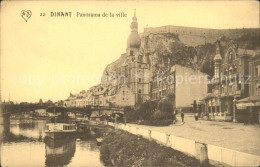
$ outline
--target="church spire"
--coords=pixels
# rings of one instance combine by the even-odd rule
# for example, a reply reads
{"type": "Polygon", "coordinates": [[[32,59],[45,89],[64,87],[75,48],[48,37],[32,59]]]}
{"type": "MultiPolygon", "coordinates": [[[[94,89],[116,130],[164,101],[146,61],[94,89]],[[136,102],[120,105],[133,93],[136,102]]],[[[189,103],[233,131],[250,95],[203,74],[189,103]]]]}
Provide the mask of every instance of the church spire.
{"type": "Polygon", "coordinates": [[[220,52],[219,41],[217,41],[216,46],[216,54],[214,58],[214,61],[221,61],[222,57],[221,58],[220,52]]]}
{"type": "MultiPolygon", "coordinates": [[[[134,11],[134,15],[132,19],[132,22],[130,28],[131,28],[131,32],[129,36],[128,37],[127,44],[127,48],[135,49],[139,49],[140,47],[141,41],[140,37],[138,33],[138,26],[136,14],[136,11],[134,11]]],[[[131,55],[130,52],[131,54],[130,49],[129,51],[127,51],[129,55],[131,55]]],[[[135,53],[136,51],[136,50],[134,51],[135,53]]],[[[134,50],[131,50],[132,51],[134,50]]]]}
{"type": "Polygon", "coordinates": [[[134,11],[134,15],[132,19],[132,22],[130,27],[132,32],[138,32],[138,26],[136,14],[136,8],[134,11]]]}

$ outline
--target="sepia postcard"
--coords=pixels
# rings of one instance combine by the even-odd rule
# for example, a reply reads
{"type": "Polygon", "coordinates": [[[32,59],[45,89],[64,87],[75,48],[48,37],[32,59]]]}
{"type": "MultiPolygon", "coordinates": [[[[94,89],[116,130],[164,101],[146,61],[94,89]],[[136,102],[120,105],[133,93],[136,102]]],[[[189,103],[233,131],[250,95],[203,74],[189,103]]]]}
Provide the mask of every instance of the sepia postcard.
{"type": "Polygon", "coordinates": [[[0,167],[54,167],[58,166],[83,167],[115,166],[120,167],[167,167],[256,166],[260,166],[260,46],[259,1],[167,1],[162,0],[150,1],[123,0],[119,1],[77,1],[1,0],[0,40],[0,167]]]}

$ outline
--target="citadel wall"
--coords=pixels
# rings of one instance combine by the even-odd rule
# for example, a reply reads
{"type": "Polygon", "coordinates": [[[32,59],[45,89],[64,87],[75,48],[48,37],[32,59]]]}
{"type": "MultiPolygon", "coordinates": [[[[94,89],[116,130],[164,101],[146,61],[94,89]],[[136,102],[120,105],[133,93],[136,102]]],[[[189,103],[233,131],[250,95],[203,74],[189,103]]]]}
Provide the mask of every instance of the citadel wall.
{"type": "Polygon", "coordinates": [[[228,37],[231,39],[235,39],[249,33],[255,35],[259,34],[259,29],[255,28],[239,29],[214,29],[198,28],[190,27],[174,26],[168,25],[170,26],[154,27],[150,27],[144,28],[144,32],[140,34],[141,37],[145,37],[151,35],[149,34],[168,33],[174,33],[179,35],[179,39],[185,44],[189,46],[194,46],[203,45],[207,43],[214,43],[219,37],[224,36],[228,37]]]}

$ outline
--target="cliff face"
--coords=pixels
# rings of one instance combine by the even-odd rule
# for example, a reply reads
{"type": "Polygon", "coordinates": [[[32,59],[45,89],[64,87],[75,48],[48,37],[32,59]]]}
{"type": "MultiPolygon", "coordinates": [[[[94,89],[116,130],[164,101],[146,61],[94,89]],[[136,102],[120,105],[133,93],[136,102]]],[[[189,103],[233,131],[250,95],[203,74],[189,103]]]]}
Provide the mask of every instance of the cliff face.
{"type": "Polygon", "coordinates": [[[107,81],[107,80],[112,78],[117,74],[119,70],[118,69],[122,66],[126,59],[126,54],[122,54],[121,57],[120,57],[115,61],[107,65],[108,66],[104,69],[101,80],[101,83],[106,83],[107,81]]]}
{"type": "Polygon", "coordinates": [[[176,26],[168,25],[170,26],[152,27],[144,28],[144,32],[140,34],[142,35],[140,36],[146,36],[152,33],[158,34],[159,33],[174,33],[178,34],[180,41],[184,43],[185,45],[194,47],[199,45],[203,45],[207,43],[209,43],[213,44],[219,37],[223,36],[227,37],[231,39],[236,39],[240,38],[245,35],[249,34],[253,36],[259,36],[259,29],[255,28],[237,29],[212,29],[202,28],[188,27],[176,26]]]}
{"type": "Polygon", "coordinates": [[[179,38],[178,34],[170,33],[163,34],[159,33],[157,34],[151,34],[142,38],[141,41],[141,49],[140,49],[143,54],[149,57],[149,64],[152,70],[155,71],[159,70],[161,68],[167,67],[176,64],[193,68],[197,68],[197,64],[196,50],[192,47],[185,46],[185,44],[180,41],[179,38]]]}
{"type": "MultiPolygon", "coordinates": [[[[226,52],[230,40],[233,40],[237,47],[245,49],[250,49],[252,50],[260,48],[259,33],[259,29],[242,29],[238,30],[225,30],[223,34],[213,39],[202,42],[194,43],[194,41],[198,41],[194,35],[196,33],[192,31],[192,35],[175,33],[169,32],[146,32],[141,35],[141,42],[140,53],[146,56],[148,62],[152,73],[164,68],[170,67],[176,64],[198,70],[211,76],[213,76],[214,72],[214,59],[216,48],[216,43],[219,39],[220,49],[221,55],[226,52]],[[189,45],[190,42],[184,42],[186,41],[193,41],[193,45],[189,45]],[[185,35],[185,41],[183,41],[183,35],[185,35]]],[[[105,74],[110,73],[108,74],[116,73],[116,69],[120,66],[125,59],[125,54],[116,61],[107,66],[103,74],[103,79],[105,74]]],[[[219,33],[223,30],[213,30],[219,33]]]]}
{"type": "MultiPolygon", "coordinates": [[[[216,46],[217,40],[219,40],[220,48],[222,55],[225,53],[228,48],[229,43],[232,39],[238,48],[249,49],[253,50],[259,48],[260,48],[259,33],[251,33],[251,29],[248,33],[245,33],[246,29],[243,33],[235,37],[233,36],[224,36],[217,38],[214,42],[202,44],[203,45],[190,46],[185,43],[181,40],[179,35],[174,33],[152,33],[148,35],[142,37],[141,47],[141,51],[144,55],[148,56],[151,70],[155,71],[161,68],[177,64],[195,69],[205,73],[211,76],[214,74],[214,58],[216,50],[216,46]]],[[[190,36],[191,40],[195,40],[193,36],[190,36]]]]}

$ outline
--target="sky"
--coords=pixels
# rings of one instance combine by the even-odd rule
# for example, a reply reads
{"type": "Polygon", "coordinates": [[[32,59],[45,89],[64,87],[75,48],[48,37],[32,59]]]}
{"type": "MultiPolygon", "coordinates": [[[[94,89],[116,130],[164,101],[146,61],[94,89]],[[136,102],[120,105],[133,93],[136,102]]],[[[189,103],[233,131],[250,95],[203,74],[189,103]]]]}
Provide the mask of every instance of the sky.
{"type": "Polygon", "coordinates": [[[1,3],[1,39],[0,43],[1,47],[1,97],[2,101],[6,101],[10,100],[16,102],[38,102],[40,98],[44,101],[50,100],[54,101],[66,99],[70,93],[77,93],[82,90],[86,90],[90,87],[100,83],[101,76],[106,66],[116,60],[126,50],[127,38],[130,33],[130,26],[135,8],[139,27],[139,33],[141,33],[145,27],[156,27],[168,25],[221,29],[232,28],[259,28],[259,3],[255,1],[215,1],[211,2],[207,1],[159,1],[75,1],[6,1],[1,3]],[[77,12],[84,13],[117,13],[124,12],[128,17],[76,17],[77,12]],[[72,17],[50,17],[50,12],[72,12],[72,17]],[[32,14],[27,23],[21,16],[21,10],[31,10],[32,14]],[[40,16],[40,13],[45,13],[45,16],[40,16]]]}

